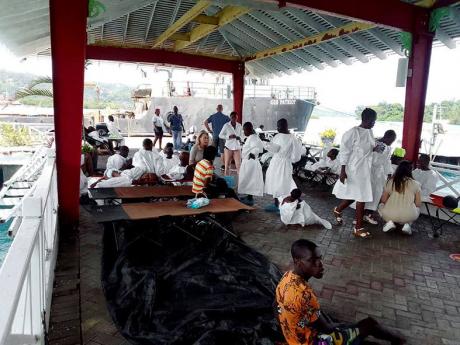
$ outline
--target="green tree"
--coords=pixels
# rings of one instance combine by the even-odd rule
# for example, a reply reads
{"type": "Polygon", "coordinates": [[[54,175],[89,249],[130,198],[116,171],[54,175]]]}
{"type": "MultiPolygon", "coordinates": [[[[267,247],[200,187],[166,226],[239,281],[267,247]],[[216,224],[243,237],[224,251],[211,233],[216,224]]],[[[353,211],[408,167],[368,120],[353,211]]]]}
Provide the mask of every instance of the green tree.
{"type": "MultiPolygon", "coordinates": [[[[376,105],[367,106],[377,111],[379,121],[402,121],[404,114],[404,106],[398,103],[391,103],[381,102],[376,105]]],[[[460,124],[460,100],[446,100],[439,103],[437,103],[439,116],[439,111],[442,119],[447,119],[452,124],[460,124]]],[[[433,109],[436,103],[431,103],[424,106],[424,122],[432,122],[433,109]]],[[[355,113],[358,118],[365,106],[360,105],[355,108],[355,113]]]]}

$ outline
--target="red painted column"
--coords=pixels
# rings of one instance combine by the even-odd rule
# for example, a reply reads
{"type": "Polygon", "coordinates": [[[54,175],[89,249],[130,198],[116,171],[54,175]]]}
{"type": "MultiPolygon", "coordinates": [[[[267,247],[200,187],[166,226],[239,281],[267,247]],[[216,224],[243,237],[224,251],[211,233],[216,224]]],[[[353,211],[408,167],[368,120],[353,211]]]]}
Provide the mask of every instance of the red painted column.
{"type": "Polygon", "coordinates": [[[82,125],[83,105],[84,72],[86,41],[86,23],[88,2],[83,0],[72,1],[50,0],[51,54],[52,58],[55,134],[59,208],[59,222],[66,227],[77,225],[79,218],[79,183],[82,125]]]}
{"type": "Polygon", "coordinates": [[[406,152],[405,159],[415,162],[418,156],[419,149],[421,144],[421,135],[424,115],[424,111],[430,64],[432,45],[433,39],[433,35],[424,34],[422,35],[414,35],[413,40],[413,45],[411,54],[409,58],[408,73],[406,84],[406,90],[402,145],[406,152]]]}
{"type": "Polygon", "coordinates": [[[238,122],[242,123],[243,119],[243,113],[244,91],[244,85],[245,67],[243,62],[239,62],[235,64],[235,68],[232,74],[233,76],[233,93],[234,111],[236,111],[238,115],[238,122]]]}

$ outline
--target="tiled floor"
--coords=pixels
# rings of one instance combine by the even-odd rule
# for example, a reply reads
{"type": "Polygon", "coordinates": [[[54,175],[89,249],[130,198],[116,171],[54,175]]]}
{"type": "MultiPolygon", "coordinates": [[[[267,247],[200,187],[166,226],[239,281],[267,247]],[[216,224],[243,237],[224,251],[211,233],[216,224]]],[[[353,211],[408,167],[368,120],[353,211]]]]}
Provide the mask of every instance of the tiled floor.
{"type": "MultiPolygon", "coordinates": [[[[441,238],[433,239],[428,218],[423,215],[414,225],[414,234],[410,237],[397,233],[383,233],[376,227],[370,227],[373,237],[366,240],[353,238],[351,231],[352,211],[345,211],[345,225],[326,231],[317,226],[305,228],[283,226],[277,215],[264,212],[263,207],[270,199],[259,199],[258,210],[250,214],[241,214],[235,219],[234,228],[247,243],[266,255],[284,271],[290,266],[290,245],[296,239],[305,238],[315,241],[323,250],[326,273],[322,281],[313,281],[313,285],[318,293],[323,308],[344,321],[354,321],[369,315],[381,320],[384,324],[404,334],[409,339],[408,344],[438,345],[460,344],[460,264],[450,260],[448,254],[460,251],[460,228],[452,225],[446,228],[441,238]]],[[[127,344],[113,325],[107,311],[100,281],[102,227],[83,209],[81,209],[80,242],[80,281],[81,331],[84,344],[127,344]]],[[[316,213],[332,221],[331,211],[336,201],[329,193],[308,189],[305,198],[316,213]]],[[[75,344],[71,342],[60,341],[58,336],[50,344],[75,344]]]]}

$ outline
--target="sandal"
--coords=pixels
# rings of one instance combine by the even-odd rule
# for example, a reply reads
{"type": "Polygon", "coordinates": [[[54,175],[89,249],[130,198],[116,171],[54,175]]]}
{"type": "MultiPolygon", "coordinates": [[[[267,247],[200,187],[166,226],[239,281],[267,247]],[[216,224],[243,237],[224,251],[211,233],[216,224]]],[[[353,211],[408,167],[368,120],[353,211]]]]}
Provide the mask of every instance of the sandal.
{"type": "Polygon", "coordinates": [[[342,225],[343,223],[342,213],[337,211],[337,207],[335,207],[333,211],[334,216],[338,225],[342,225]]]}
{"type": "Polygon", "coordinates": [[[365,229],[363,228],[358,229],[354,228],[353,231],[353,235],[358,238],[368,238],[372,235],[368,232],[363,230],[365,229]]]}

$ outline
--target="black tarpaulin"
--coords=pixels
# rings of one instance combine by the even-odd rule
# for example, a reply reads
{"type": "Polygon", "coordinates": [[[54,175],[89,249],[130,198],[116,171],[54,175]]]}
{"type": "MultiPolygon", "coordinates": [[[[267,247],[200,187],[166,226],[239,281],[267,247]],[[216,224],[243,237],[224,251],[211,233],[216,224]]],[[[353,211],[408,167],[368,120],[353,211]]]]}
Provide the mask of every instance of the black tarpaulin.
{"type": "Polygon", "coordinates": [[[202,238],[200,242],[181,231],[169,221],[119,223],[118,249],[116,253],[112,224],[107,224],[104,236],[104,247],[102,280],[109,310],[115,323],[123,335],[133,344],[271,344],[282,339],[275,318],[273,306],[275,287],[281,276],[279,270],[262,255],[235,238],[209,224],[186,219],[178,226],[202,238]]]}

